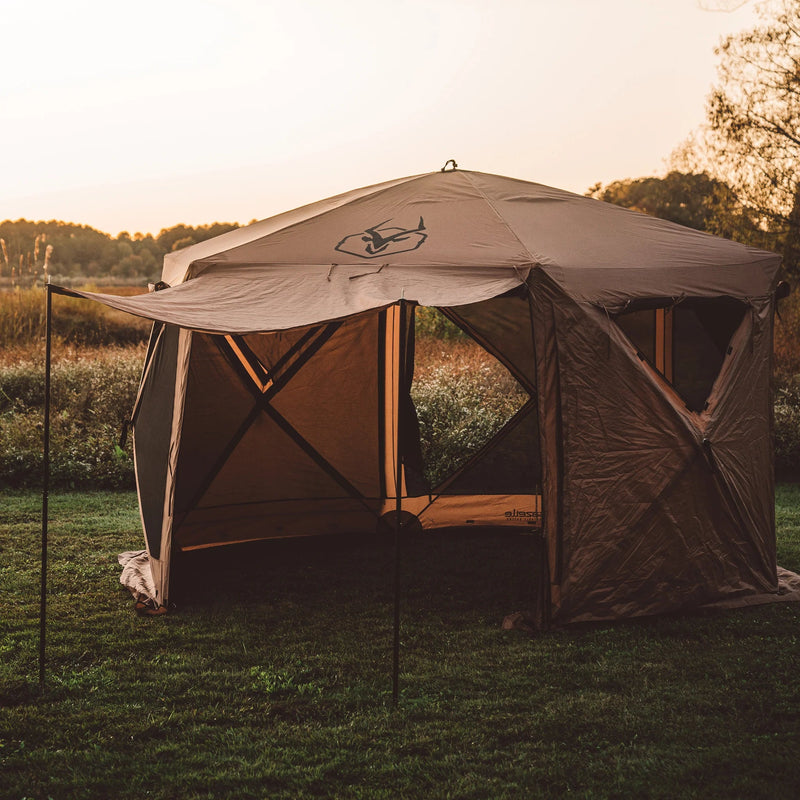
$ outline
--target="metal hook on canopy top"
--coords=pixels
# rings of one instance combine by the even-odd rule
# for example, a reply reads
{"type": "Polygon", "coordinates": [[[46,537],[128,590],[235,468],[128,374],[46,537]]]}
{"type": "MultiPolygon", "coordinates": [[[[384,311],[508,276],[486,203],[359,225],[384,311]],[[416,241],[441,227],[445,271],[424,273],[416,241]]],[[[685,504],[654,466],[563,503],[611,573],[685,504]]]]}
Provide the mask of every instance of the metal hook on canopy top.
{"type": "Polygon", "coordinates": [[[449,159],[442,168],[440,172],[453,171],[457,170],[458,166],[454,159],[449,159]],[[446,168],[452,163],[452,168],[449,170],[446,168]]]}

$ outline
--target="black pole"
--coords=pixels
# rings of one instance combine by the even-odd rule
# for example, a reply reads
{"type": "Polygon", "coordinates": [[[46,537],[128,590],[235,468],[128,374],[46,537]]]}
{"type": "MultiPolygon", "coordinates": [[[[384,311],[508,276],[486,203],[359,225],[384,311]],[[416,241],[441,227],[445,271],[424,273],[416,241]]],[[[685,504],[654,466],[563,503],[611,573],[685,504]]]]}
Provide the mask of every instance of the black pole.
{"type": "Polygon", "coordinates": [[[399,698],[400,625],[400,550],[401,530],[403,469],[402,446],[402,422],[404,403],[406,360],[406,302],[401,299],[399,303],[399,309],[398,378],[397,420],[395,453],[396,457],[395,470],[395,486],[396,498],[394,556],[394,622],[392,690],[393,704],[397,706],[399,698]]]}
{"type": "Polygon", "coordinates": [[[47,583],[48,508],[49,498],[50,450],[50,410],[51,388],[51,352],[52,330],[52,296],[51,287],[48,281],[46,285],[46,317],[44,415],[42,521],[41,544],[41,583],[40,606],[39,663],[39,687],[44,689],[45,675],[46,613],[47,583]]]}

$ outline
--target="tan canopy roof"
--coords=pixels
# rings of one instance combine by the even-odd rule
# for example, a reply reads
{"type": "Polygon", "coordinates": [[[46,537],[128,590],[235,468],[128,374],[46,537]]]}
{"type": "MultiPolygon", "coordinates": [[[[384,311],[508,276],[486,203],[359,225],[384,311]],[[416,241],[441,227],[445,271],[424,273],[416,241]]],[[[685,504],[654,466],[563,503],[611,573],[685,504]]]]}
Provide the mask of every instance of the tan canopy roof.
{"type": "Polygon", "coordinates": [[[578,195],[533,183],[488,174],[458,170],[414,176],[353,191],[250,225],[166,256],[162,279],[174,288],[142,297],[126,298],[92,295],[106,304],[145,317],[207,331],[248,332],[288,328],[388,305],[402,298],[426,305],[455,306],[487,299],[522,283],[533,268],[542,270],[574,299],[617,309],[629,300],[643,297],[728,296],[744,300],[771,292],[779,256],[578,195]]]}

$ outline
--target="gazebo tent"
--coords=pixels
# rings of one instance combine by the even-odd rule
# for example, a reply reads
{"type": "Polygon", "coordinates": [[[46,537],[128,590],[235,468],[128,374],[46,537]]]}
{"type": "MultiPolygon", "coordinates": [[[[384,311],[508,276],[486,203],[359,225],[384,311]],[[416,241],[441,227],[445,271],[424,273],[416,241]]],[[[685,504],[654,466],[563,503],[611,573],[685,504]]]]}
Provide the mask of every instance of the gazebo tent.
{"type": "Polygon", "coordinates": [[[530,610],[539,626],[651,614],[707,604],[763,602],[785,594],[775,556],[770,379],[773,316],[779,259],[776,255],[560,190],[510,178],[455,169],[396,180],[347,193],[247,226],[166,256],[160,290],[135,298],[74,292],[155,321],[132,424],[139,498],[152,580],[145,590],[155,608],[169,603],[171,562],[177,551],[275,537],[375,530],[379,520],[397,513],[427,529],[455,526],[521,526],[539,531],[543,541],[538,608],[530,610]],[[505,365],[530,398],[496,436],[440,485],[426,486],[420,470],[418,426],[408,391],[413,373],[413,318],[416,305],[437,307],[505,365]]]}

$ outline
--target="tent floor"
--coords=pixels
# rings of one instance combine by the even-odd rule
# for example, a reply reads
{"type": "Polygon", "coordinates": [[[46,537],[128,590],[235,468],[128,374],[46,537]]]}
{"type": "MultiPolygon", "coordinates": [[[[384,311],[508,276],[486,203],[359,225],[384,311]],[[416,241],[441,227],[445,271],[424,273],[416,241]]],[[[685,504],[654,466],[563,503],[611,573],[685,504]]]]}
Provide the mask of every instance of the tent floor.
{"type": "MultiPolygon", "coordinates": [[[[328,600],[334,592],[338,603],[342,595],[363,598],[363,602],[391,602],[394,576],[394,535],[359,534],[273,539],[178,553],[173,562],[171,605],[177,607],[204,607],[224,602],[243,603],[307,602],[310,607],[328,600]]],[[[508,611],[532,605],[536,588],[534,576],[539,574],[540,537],[516,529],[471,527],[412,533],[404,537],[400,550],[401,590],[405,599],[427,597],[432,605],[467,604],[493,611],[499,622],[508,611]]]]}

